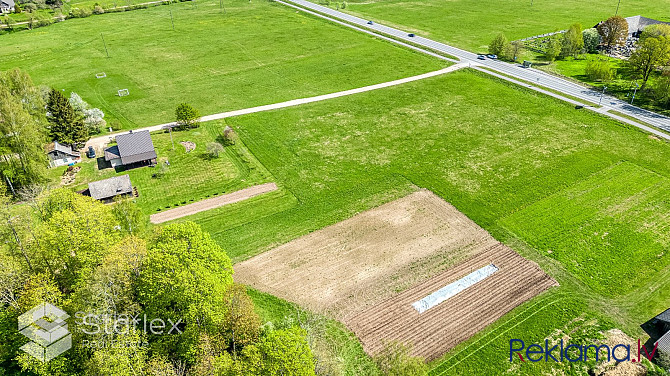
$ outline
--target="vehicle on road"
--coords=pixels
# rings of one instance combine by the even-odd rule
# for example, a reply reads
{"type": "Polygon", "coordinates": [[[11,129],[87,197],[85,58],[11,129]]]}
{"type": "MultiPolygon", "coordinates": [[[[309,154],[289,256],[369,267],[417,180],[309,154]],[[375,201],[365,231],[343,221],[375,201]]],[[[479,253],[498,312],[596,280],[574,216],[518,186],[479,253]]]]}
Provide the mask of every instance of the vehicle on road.
{"type": "Polygon", "coordinates": [[[484,55],[478,55],[477,59],[478,58],[480,60],[485,60],[486,58],[486,56],[484,55]]]}
{"type": "Polygon", "coordinates": [[[367,24],[370,25],[374,25],[374,22],[372,21],[368,21],[367,24]]]}
{"type": "Polygon", "coordinates": [[[408,36],[411,37],[415,37],[415,34],[413,33],[409,33],[408,36]]]}
{"type": "Polygon", "coordinates": [[[91,146],[89,146],[87,151],[86,153],[87,157],[91,159],[96,157],[96,153],[93,147],[91,146]]]}
{"type": "Polygon", "coordinates": [[[497,55],[493,54],[488,54],[490,55],[485,55],[490,59],[496,60],[498,58],[497,55]]]}

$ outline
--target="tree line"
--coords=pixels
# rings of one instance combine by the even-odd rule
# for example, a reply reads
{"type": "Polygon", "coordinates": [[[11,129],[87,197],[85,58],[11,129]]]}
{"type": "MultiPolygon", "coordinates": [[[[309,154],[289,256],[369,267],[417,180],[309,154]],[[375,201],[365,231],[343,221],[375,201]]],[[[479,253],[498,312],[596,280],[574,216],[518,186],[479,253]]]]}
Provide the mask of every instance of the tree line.
{"type": "Polygon", "coordinates": [[[45,152],[45,144],[54,141],[77,148],[81,147],[89,138],[91,134],[99,133],[105,125],[104,114],[100,109],[91,107],[74,92],[67,98],[60,90],[35,85],[28,74],[18,69],[0,72],[0,173],[5,190],[18,197],[18,191],[25,187],[46,182],[46,169],[48,162],[45,152]]]}

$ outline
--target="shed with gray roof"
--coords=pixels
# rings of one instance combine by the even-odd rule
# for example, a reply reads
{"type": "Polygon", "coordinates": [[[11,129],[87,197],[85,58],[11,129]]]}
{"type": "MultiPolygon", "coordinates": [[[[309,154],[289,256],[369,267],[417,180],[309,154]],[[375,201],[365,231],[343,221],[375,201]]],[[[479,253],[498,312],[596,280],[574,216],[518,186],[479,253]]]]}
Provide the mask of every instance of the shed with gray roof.
{"type": "Polygon", "coordinates": [[[88,192],[91,197],[106,203],[111,202],[118,196],[126,197],[132,195],[134,191],[129,175],[116,176],[111,178],[93,182],[88,184],[88,192]]]}

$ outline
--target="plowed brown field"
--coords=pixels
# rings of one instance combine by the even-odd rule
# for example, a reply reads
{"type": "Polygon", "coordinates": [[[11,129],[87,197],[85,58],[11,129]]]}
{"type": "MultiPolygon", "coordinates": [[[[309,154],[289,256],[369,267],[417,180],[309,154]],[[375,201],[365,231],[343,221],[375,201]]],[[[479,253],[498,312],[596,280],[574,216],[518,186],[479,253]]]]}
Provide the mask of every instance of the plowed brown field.
{"type": "Polygon", "coordinates": [[[497,243],[491,236],[455,208],[431,192],[423,190],[400,199],[359,214],[349,219],[310,234],[250,259],[235,265],[235,280],[321,313],[328,313],[341,320],[369,306],[376,304],[461,262],[497,243]]]}
{"type": "Polygon", "coordinates": [[[489,248],[484,252],[424,282],[358,314],[344,323],[355,332],[363,344],[365,350],[370,354],[376,354],[387,341],[395,340],[412,345],[413,354],[431,360],[440,356],[461,342],[469,338],[517,306],[552,286],[557,284],[535,264],[525,259],[504,245],[499,244],[489,248]],[[493,264],[500,269],[497,272],[436,306],[420,314],[410,305],[445,286],[488,264],[493,264]]]}
{"type": "Polygon", "coordinates": [[[349,219],[315,232],[235,265],[235,280],[320,313],[324,313],[342,321],[357,334],[370,354],[376,353],[385,341],[397,339],[413,345],[413,353],[433,359],[496,320],[506,312],[556,283],[538,267],[498,242],[494,238],[451,205],[426,189],[403,198],[359,214],[349,219]],[[410,304],[492,262],[500,269],[491,276],[420,315],[410,304]]]}

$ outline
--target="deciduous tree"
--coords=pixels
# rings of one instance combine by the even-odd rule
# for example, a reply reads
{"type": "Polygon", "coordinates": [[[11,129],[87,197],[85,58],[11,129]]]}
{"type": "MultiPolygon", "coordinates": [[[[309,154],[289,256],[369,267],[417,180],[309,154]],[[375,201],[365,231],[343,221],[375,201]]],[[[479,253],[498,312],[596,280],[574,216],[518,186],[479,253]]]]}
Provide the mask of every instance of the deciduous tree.
{"type": "Polygon", "coordinates": [[[503,56],[507,48],[509,42],[504,34],[500,33],[492,41],[489,46],[489,53],[501,56],[503,56]]]}
{"type": "Polygon", "coordinates": [[[628,34],[628,23],[625,18],[618,16],[613,16],[598,25],[597,29],[602,38],[603,43],[605,43],[608,48],[617,45],[624,44],[628,34]]]}
{"type": "Polygon", "coordinates": [[[175,113],[177,122],[180,128],[184,129],[189,128],[194,128],[199,126],[200,115],[198,111],[188,103],[182,103],[177,106],[175,113]]]}
{"type": "Polygon", "coordinates": [[[662,67],[670,64],[670,38],[663,36],[654,37],[647,36],[640,39],[637,49],[633,53],[628,61],[632,69],[640,74],[643,81],[641,89],[644,89],[653,71],[662,67]]]}
{"type": "Polygon", "coordinates": [[[144,263],[139,282],[138,297],[147,315],[177,322],[181,319],[186,325],[182,335],[155,336],[156,350],[165,354],[171,353],[188,362],[194,362],[196,346],[200,333],[214,333],[223,321],[225,313],[223,298],[227,289],[232,283],[232,264],[229,258],[217,243],[195,223],[187,222],[168,225],[158,230],[144,263]]]}
{"type": "Polygon", "coordinates": [[[584,41],[582,32],[582,28],[580,24],[573,24],[563,36],[563,50],[562,52],[564,56],[575,56],[581,53],[584,47],[584,41]]]}

